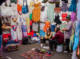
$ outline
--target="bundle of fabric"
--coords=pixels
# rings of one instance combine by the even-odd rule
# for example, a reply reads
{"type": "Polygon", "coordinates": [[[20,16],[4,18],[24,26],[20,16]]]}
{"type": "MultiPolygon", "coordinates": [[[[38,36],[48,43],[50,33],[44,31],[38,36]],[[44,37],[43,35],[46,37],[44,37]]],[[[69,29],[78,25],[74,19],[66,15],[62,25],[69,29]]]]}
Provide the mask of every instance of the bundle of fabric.
{"type": "Polygon", "coordinates": [[[76,0],[72,0],[71,4],[69,8],[69,12],[70,11],[76,12],[76,5],[77,1],[76,0]]]}

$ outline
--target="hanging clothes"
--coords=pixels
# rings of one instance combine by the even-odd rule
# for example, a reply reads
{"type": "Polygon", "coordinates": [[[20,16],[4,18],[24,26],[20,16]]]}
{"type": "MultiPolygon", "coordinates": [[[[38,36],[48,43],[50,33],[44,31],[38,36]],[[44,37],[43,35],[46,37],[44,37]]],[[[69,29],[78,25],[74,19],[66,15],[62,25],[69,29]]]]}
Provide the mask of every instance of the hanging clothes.
{"type": "Polygon", "coordinates": [[[27,16],[26,21],[27,31],[29,34],[30,30],[30,20],[27,16]]]}
{"type": "Polygon", "coordinates": [[[55,24],[51,24],[51,32],[55,32],[56,25],[55,24]]]}
{"type": "Polygon", "coordinates": [[[73,23],[76,19],[76,14],[77,13],[73,12],[71,14],[71,20],[73,23]]]}
{"type": "Polygon", "coordinates": [[[47,8],[46,4],[43,4],[41,10],[41,12],[40,21],[43,22],[47,21],[47,8]]]}
{"type": "Polygon", "coordinates": [[[31,12],[29,16],[30,20],[32,20],[32,14],[31,12]]]}
{"type": "Polygon", "coordinates": [[[43,0],[42,3],[45,3],[49,0],[43,0]]]}
{"type": "Polygon", "coordinates": [[[72,29],[72,33],[70,38],[70,42],[69,46],[70,50],[72,50],[74,42],[75,30],[76,21],[74,22],[73,22],[72,26],[73,24],[72,29]]]}
{"type": "Polygon", "coordinates": [[[48,3],[47,8],[48,8],[47,10],[48,22],[49,20],[52,24],[54,21],[54,12],[55,4],[52,4],[48,3]]]}
{"type": "Polygon", "coordinates": [[[17,0],[10,0],[12,4],[13,3],[17,3],[17,0]]]}
{"type": "Polygon", "coordinates": [[[17,9],[18,13],[22,13],[22,0],[17,0],[17,9]]]}
{"type": "Polygon", "coordinates": [[[22,19],[19,17],[18,16],[17,23],[18,23],[17,28],[18,40],[22,40],[22,31],[21,27],[22,23],[22,19]]]}
{"type": "Polygon", "coordinates": [[[55,17],[54,23],[55,22],[57,24],[61,24],[60,16],[58,15],[56,16],[55,17]]]}
{"type": "Polygon", "coordinates": [[[68,8],[67,3],[66,4],[63,0],[62,4],[62,8],[61,6],[62,11],[66,12],[67,10],[68,12],[68,8]]]}
{"type": "Polygon", "coordinates": [[[17,26],[16,22],[13,22],[12,20],[11,27],[11,36],[12,40],[18,40],[17,33],[17,26]]]}
{"type": "Polygon", "coordinates": [[[67,13],[62,13],[62,21],[66,21],[67,13]]]}
{"type": "Polygon", "coordinates": [[[40,23],[40,30],[43,30],[45,25],[45,23],[40,23]]]}
{"type": "Polygon", "coordinates": [[[40,3],[36,3],[35,5],[34,3],[34,8],[32,12],[32,20],[35,22],[39,22],[40,20],[40,11],[41,13],[40,3]]]}
{"type": "Polygon", "coordinates": [[[22,18],[22,24],[21,29],[22,27],[22,32],[23,38],[26,37],[27,37],[27,30],[26,19],[22,18]]]}
{"type": "Polygon", "coordinates": [[[61,0],[64,1],[66,3],[68,3],[68,0],[61,0]]]}
{"type": "Polygon", "coordinates": [[[76,11],[76,7],[77,1],[76,0],[72,0],[71,3],[70,8],[69,6],[69,11],[77,12],[76,11]]]}
{"type": "Polygon", "coordinates": [[[28,9],[27,0],[23,0],[22,12],[24,14],[28,13],[28,9]]]}
{"type": "Polygon", "coordinates": [[[80,23],[79,25],[80,21],[77,21],[76,23],[75,34],[74,40],[73,51],[77,50],[78,44],[79,44],[79,40],[80,28],[80,23]]]}
{"type": "Polygon", "coordinates": [[[80,0],[78,0],[77,7],[77,20],[79,20],[80,22],[80,0]]]}

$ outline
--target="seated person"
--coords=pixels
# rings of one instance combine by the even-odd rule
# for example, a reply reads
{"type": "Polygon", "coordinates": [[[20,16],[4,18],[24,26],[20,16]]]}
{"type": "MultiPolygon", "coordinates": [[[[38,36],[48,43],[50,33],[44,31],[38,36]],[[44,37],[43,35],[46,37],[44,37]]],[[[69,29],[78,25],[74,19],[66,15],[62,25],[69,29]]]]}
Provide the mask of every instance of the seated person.
{"type": "Polygon", "coordinates": [[[64,43],[64,34],[59,30],[61,29],[57,27],[55,30],[56,33],[54,37],[53,36],[51,40],[49,40],[49,47],[51,51],[53,50],[53,46],[54,44],[56,50],[56,45],[59,45],[64,43]]]}
{"type": "Polygon", "coordinates": [[[45,34],[45,38],[43,40],[45,44],[47,40],[48,42],[50,40],[52,36],[51,29],[49,28],[45,34]]]}

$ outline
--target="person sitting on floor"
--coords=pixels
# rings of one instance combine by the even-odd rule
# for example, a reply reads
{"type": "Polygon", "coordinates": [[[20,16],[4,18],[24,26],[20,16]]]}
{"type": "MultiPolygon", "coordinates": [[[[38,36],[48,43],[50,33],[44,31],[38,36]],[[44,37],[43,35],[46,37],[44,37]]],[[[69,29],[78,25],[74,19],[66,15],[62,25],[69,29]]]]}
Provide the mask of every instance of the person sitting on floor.
{"type": "Polygon", "coordinates": [[[53,50],[53,46],[54,44],[56,50],[56,46],[64,43],[64,34],[59,30],[61,29],[57,27],[56,29],[55,27],[55,32],[56,32],[55,36],[51,38],[53,39],[49,40],[49,47],[52,52],[53,50]]]}
{"type": "Polygon", "coordinates": [[[43,39],[45,44],[47,40],[48,42],[52,37],[51,28],[50,28],[46,30],[48,31],[45,33],[45,38],[43,39]]]}

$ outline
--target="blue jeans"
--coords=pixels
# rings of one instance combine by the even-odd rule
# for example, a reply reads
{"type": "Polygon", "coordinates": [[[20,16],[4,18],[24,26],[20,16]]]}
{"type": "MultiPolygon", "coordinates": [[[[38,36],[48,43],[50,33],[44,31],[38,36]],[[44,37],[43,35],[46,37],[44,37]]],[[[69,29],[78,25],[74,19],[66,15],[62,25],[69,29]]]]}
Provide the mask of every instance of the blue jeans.
{"type": "Polygon", "coordinates": [[[0,49],[2,45],[2,35],[0,35],[0,49]]]}
{"type": "Polygon", "coordinates": [[[80,32],[79,34],[80,30],[80,22],[78,21],[77,20],[75,31],[74,41],[73,50],[74,52],[76,50],[79,44],[79,36],[80,32]]]}

